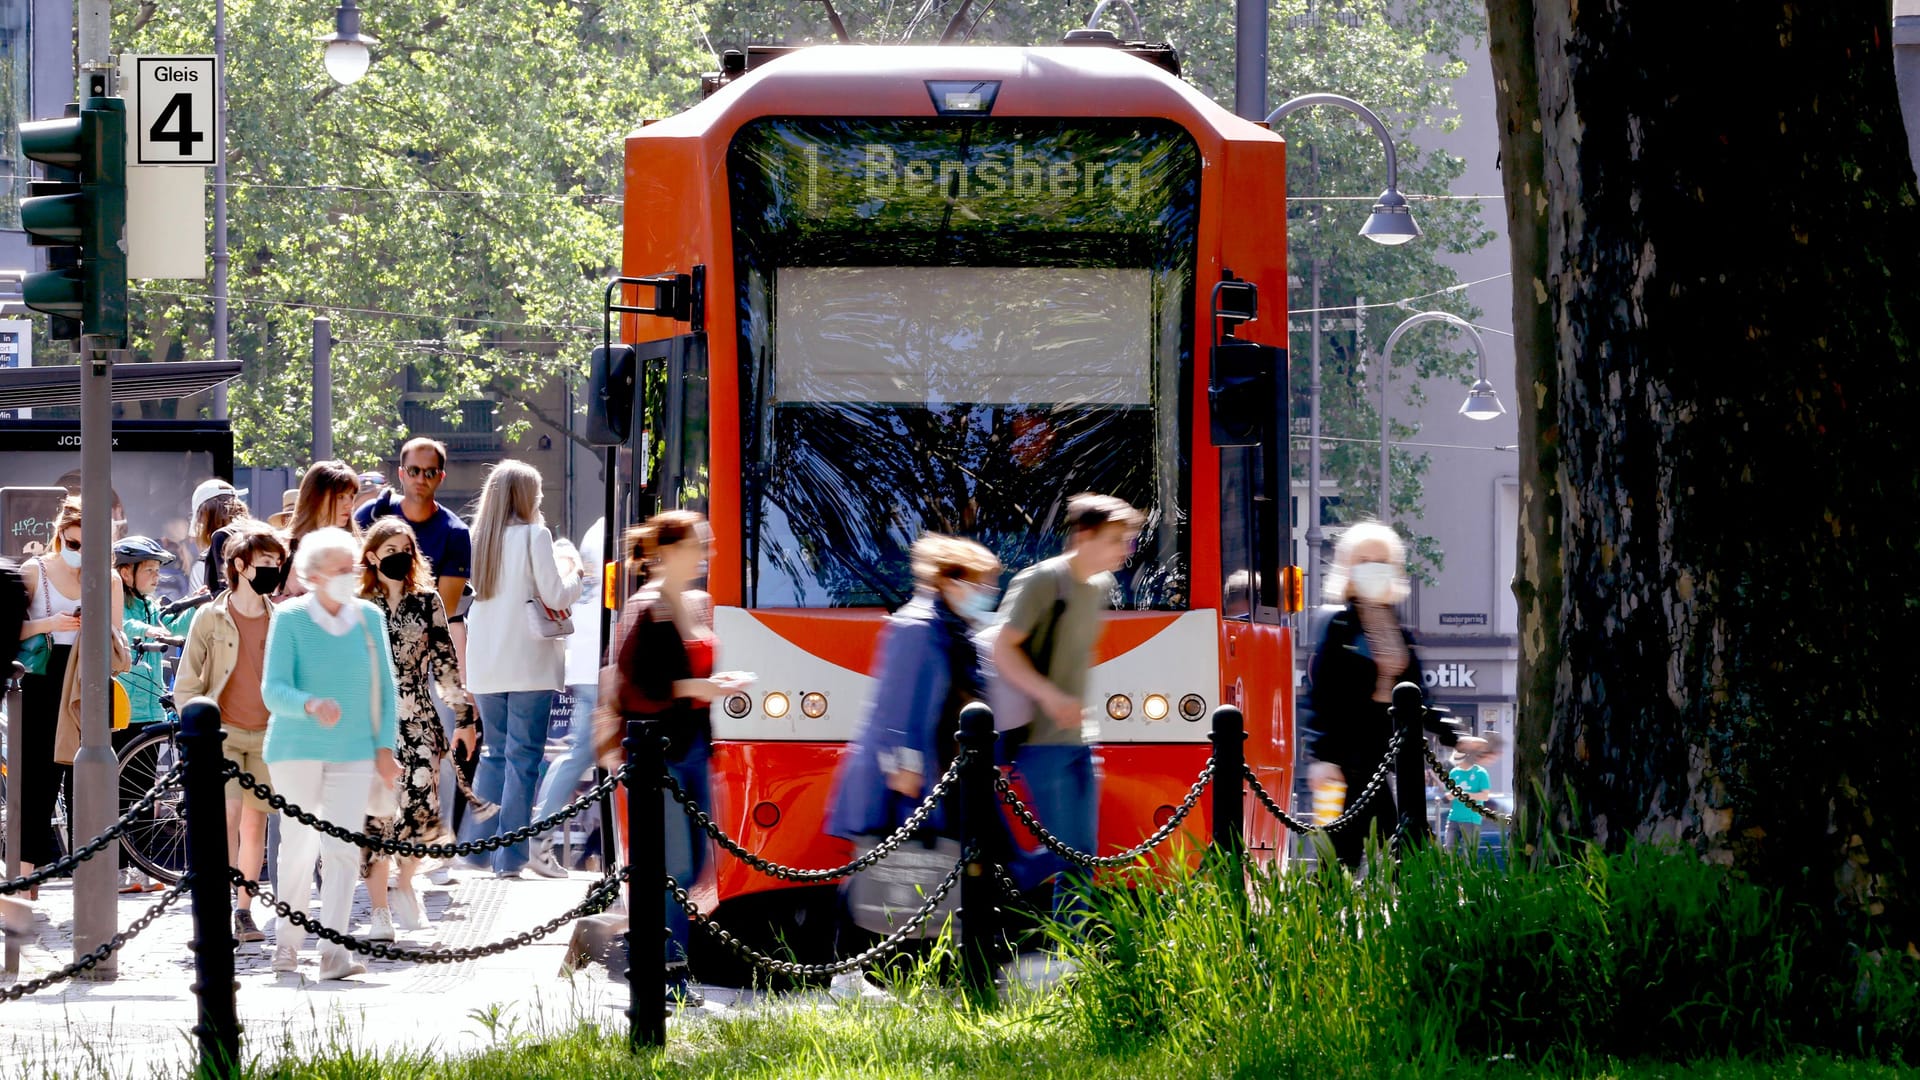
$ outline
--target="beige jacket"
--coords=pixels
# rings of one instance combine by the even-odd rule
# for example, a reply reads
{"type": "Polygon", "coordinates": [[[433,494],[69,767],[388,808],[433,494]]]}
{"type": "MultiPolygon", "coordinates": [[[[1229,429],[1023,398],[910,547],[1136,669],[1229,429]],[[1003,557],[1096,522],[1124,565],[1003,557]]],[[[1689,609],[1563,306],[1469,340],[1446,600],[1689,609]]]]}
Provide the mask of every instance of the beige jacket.
{"type": "MultiPolygon", "coordinates": [[[[239,634],[229,607],[231,590],[220,593],[196,618],[190,628],[175,675],[174,698],[182,706],[194,698],[204,696],[218,700],[238,662],[239,634]]],[[[269,600],[268,607],[270,614],[274,605],[269,600]]]]}
{"type": "MultiPolygon", "coordinates": [[[[72,765],[82,742],[82,711],[84,651],[76,646],[72,651],[64,675],[55,740],[54,760],[61,765],[72,765]]],[[[123,635],[117,631],[110,636],[110,674],[117,675],[126,673],[132,669],[131,653],[123,635]]]]}

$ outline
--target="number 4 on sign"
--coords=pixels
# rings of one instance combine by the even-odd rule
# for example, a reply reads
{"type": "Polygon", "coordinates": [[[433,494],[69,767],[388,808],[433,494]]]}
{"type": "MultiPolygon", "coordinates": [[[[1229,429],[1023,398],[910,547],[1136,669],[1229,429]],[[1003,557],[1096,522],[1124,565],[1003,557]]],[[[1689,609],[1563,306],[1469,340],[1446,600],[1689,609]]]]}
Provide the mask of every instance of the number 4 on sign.
{"type": "Polygon", "coordinates": [[[193,157],[195,144],[206,140],[209,135],[194,128],[193,94],[181,92],[172,96],[148,131],[148,142],[155,144],[170,142],[176,143],[179,154],[182,158],[193,157]]]}

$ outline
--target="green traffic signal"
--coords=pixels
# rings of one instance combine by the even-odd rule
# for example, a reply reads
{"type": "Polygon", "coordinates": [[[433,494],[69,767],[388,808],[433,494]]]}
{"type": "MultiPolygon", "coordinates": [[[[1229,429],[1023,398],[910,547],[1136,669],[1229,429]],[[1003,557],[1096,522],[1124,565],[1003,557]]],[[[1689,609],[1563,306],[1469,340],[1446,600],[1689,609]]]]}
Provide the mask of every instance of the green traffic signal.
{"type": "MultiPolygon", "coordinates": [[[[21,286],[26,307],[59,317],[81,319],[84,334],[126,339],[128,300],[125,243],[125,102],[116,98],[90,98],[78,116],[27,123],[20,127],[22,153],[45,166],[49,180],[31,184],[29,197],[21,203],[22,226],[35,246],[77,251],[79,264],[27,275],[21,286]]],[[[49,264],[68,261],[50,252],[49,264]]]]}

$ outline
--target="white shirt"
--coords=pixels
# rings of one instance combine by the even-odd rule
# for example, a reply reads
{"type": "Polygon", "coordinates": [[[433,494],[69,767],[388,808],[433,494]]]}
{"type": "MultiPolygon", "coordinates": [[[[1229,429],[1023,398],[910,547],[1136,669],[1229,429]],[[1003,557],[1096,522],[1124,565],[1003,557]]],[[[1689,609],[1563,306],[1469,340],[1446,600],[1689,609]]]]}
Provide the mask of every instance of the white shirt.
{"type": "Polygon", "coordinates": [[[516,524],[504,529],[494,593],[485,600],[476,599],[469,610],[466,666],[467,688],[471,693],[505,693],[562,689],[566,680],[566,639],[539,637],[529,621],[527,602],[537,594],[549,609],[569,610],[582,593],[582,583],[577,579],[562,580],[553,554],[552,535],[545,525],[516,524]]]}

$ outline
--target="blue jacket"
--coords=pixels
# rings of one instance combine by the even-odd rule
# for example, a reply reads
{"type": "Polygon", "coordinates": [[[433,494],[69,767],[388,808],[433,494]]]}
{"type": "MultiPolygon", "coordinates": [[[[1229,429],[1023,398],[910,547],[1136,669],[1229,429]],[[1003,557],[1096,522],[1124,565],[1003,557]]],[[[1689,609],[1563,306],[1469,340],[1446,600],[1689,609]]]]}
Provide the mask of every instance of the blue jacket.
{"type": "MultiPolygon", "coordinates": [[[[959,709],[982,695],[979,659],[965,620],[952,612],[938,595],[923,590],[888,619],[880,647],[878,670],[865,717],[839,763],[825,831],[849,839],[865,834],[890,834],[909,816],[953,761],[959,709]],[[923,778],[921,797],[907,798],[886,786],[887,767],[910,768],[917,762],[923,778]]],[[[944,834],[946,820],[960,820],[955,798],[951,795],[929,819],[929,827],[944,834]]]]}
{"type": "MultiPolygon", "coordinates": [[[[167,717],[159,699],[167,690],[162,654],[136,652],[132,657],[131,671],[114,676],[127,693],[130,705],[130,726],[138,726],[165,721],[167,717]]],[[[189,608],[170,617],[160,614],[160,605],[148,598],[136,595],[129,589],[125,595],[123,631],[130,644],[146,637],[185,636],[189,631],[197,609],[189,608]]]]}

